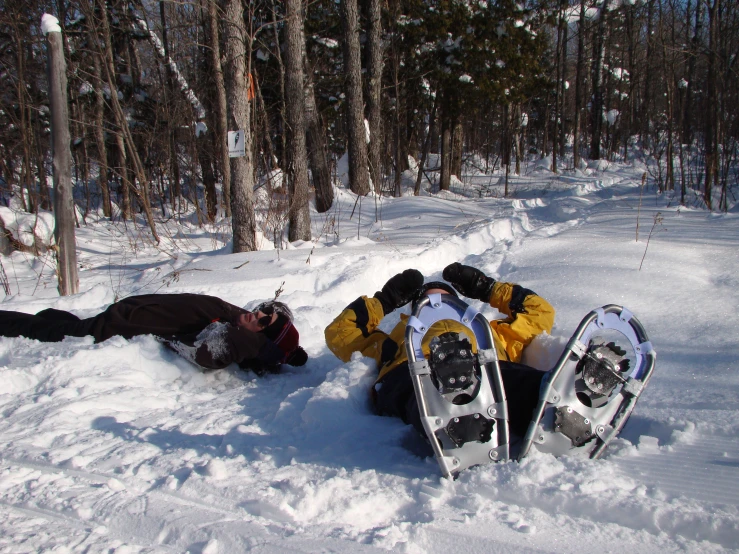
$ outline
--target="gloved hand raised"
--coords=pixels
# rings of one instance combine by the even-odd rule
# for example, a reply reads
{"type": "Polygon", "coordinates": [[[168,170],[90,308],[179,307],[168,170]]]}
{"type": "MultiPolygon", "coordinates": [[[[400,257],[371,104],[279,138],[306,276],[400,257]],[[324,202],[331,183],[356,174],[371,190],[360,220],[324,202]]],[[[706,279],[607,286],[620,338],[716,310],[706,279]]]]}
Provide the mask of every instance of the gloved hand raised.
{"type": "Polygon", "coordinates": [[[416,269],[409,269],[397,274],[388,280],[381,290],[375,293],[374,297],[378,299],[381,303],[383,308],[383,312],[387,314],[411,301],[419,288],[423,285],[424,279],[423,275],[416,269]]]}
{"type": "Polygon", "coordinates": [[[487,276],[481,271],[473,267],[464,265],[459,263],[452,263],[445,268],[442,275],[445,280],[451,283],[456,290],[464,296],[486,302],[490,302],[490,297],[495,280],[487,276]]]}

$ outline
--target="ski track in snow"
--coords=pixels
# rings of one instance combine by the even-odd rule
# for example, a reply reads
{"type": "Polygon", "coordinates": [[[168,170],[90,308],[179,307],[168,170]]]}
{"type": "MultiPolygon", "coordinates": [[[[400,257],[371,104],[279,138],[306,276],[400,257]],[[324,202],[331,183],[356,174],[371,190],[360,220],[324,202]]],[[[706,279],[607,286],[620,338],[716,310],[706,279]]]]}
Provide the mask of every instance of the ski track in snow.
{"type": "Polygon", "coordinates": [[[314,244],[293,244],[286,250],[227,255],[197,228],[185,229],[186,248],[171,257],[141,243],[133,255],[111,245],[123,243],[111,224],[79,229],[81,295],[58,299],[51,277],[38,277],[39,263],[16,254],[11,259],[22,293],[6,299],[4,309],[33,312],[52,306],[83,316],[94,314],[120,295],[153,292],[202,292],[247,306],[269,297],[284,281],[283,299],[294,308],[302,342],[312,357],[307,366],[262,378],[232,369],[203,374],[150,337],[115,338],[95,346],[88,337],[49,345],[23,339],[0,339],[0,370],[5,384],[0,394],[0,551],[7,552],[379,552],[488,552],[659,551],[718,552],[739,550],[739,435],[735,341],[739,228],[736,217],[674,207],[652,193],[639,196],[639,170],[625,167],[595,176],[537,174],[514,181],[515,199],[466,199],[452,193],[382,200],[377,206],[365,197],[360,218],[350,216],[355,198],[339,189],[333,227],[326,225],[326,215],[314,214],[314,244]],[[453,260],[475,265],[494,277],[521,283],[548,298],[558,311],[554,333],[531,346],[531,359],[547,365],[588,310],[610,302],[626,305],[641,319],[658,353],[657,369],[629,424],[600,461],[534,454],[521,463],[503,463],[467,470],[454,482],[440,478],[435,460],[420,456],[422,441],[402,421],[372,415],[368,393],[376,368],[359,356],[342,365],[323,344],[323,328],[357,295],[374,293],[390,276],[411,266],[421,269],[428,280],[440,279],[442,269],[453,260]],[[640,242],[634,240],[637,213],[640,221],[640,242]],[[657,211],[664,217],[661,227],[653,224],[657,211]]]}

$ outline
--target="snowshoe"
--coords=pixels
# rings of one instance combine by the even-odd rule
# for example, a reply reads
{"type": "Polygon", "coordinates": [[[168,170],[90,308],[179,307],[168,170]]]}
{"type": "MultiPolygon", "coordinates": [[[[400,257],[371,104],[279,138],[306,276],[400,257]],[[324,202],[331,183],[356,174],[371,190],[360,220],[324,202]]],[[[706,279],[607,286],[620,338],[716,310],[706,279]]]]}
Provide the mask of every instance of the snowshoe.
{"type": "Polygon", "coordinates": [[[406,327],[405,340],[411,375],[418,403],[422,423],[444,476],[450,478],[462,470],[477,465],[509,459],[509,442],[506,400],[492,332],[488,320],[475,309],[451,294],[431,294],[421,298],[415,303],[406,327]],[[429,329],[438,322],[446,329],[454,329],[425,339],[429,329]],[[426,345],[428,357],[423,353],[426,345]]]}
{"type": "Polygon", "coordinates": [[[519,460],[526,456],[532,445],[540,451],[556,455],[583,454],[595,460],[600,457],[611,440],[617,436],[627,421],[650,378],[655,365],[656,355],[640,322],[624,307],[613,305],[607,305],[589,313],[581,322],[554,368],[543,379],[539,401],[518,457],[519,460]]]}

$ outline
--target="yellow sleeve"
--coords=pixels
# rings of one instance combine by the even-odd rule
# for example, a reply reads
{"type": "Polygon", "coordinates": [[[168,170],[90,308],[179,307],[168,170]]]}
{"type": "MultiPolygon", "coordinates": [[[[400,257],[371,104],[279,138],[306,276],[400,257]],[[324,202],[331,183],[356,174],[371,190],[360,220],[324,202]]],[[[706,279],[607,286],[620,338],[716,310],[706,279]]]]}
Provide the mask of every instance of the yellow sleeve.
{"type": "Polygon", "coordinates": [[[534,337],[543,332],[550,333],[554,324],[555,310],[547,301],[530,290],[511,283],[496,282],[491,293],[490,305],[508,316],[506,319],[493,321],[491,324],[509,361],[520,362],[523,349],[532,341],[534,337]]]}
{"type": "Polygon", "coordinates": [[[389,336],[376,328],[384,316],[382,306],[379,300],[362,296],[346,307],[343,311],[325,330],[325,338],[328,348],[340,359],[345,362],[349,360],[353,352],[361,352],[364,356],[373,357],[380,365],[382,354],[382,345],[389,336]]]}

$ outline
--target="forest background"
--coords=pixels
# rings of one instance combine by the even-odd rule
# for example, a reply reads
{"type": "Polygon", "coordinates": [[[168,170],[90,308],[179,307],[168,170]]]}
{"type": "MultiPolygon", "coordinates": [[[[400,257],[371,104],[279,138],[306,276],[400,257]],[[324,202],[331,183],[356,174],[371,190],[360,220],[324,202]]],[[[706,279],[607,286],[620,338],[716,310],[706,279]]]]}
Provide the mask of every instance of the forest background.
{"type": "MultiPolygon", "coordinates": [[[[233,252],[254,251],[265,236],[279,248],[283,241],[311,240],[309,201],[313,198],[319,214],[331,210],[338,161],[348,155],[348,185],[355,194],[402,195],[401,176],[411,163],[418,163],[415,195],[425,179],[437,190],[448,189],[465,164],[487,174],[499,173],[505,196],[509,195],[508,178],[528,156],[551,160],[551,171],[577,171],[604,161],[639,159],[649,169],[643,178],[660,190],[675,190],[680,201],[725,211],[736,201],[739,125],[739,3],[735,0],[474,1],[443,0],[191,1],[98,0],[2,1],[0,6],[0,201],[14,210],[35,214],[51,209],[50,107],[46,66],[48,45],[41,27],[44,12],[58,16],[67,67],[73,185],[78,226],[92,213],[127,222],[145,214],[151,241],[159,243],[157,222],[195,212],[202,226],[230,218],[233,252]],[[244,130],[245,156],[229,158],[226,132],[244,130]]],[[[49,244],[7,233],[5,249],[45,250],[49,244]]]]}

